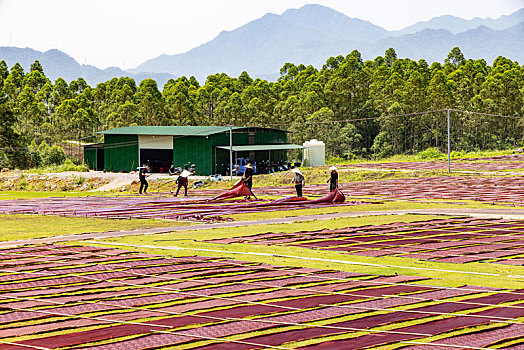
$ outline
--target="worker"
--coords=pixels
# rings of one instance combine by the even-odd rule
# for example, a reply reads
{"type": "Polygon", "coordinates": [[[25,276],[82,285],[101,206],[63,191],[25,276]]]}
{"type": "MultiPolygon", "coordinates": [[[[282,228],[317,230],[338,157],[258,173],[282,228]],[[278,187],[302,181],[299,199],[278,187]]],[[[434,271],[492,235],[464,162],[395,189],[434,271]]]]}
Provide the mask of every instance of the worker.
{"type": "Polygon", "coordinates": [[[298,197],[302,197],[302,189],[305,184],[305,181],[304,177],[298,168],[293,168],[292,171],[295,174],[291,182],[296,184],[295,185],[295,186],[297,194],[298,197]]]}
{"type": "Polygon", "coordinates": [[[140,167],[138,168],[139,172],[139,179],[140,183],[139,194],[143,194],[142,193],[143,190],[144,194],[147,194],[148,183],[146,179],[149,175],[145,173],[150,168],[145,164],[143,164],[142,167],[140,167]]]}
{"type": "Polygon", "coordinates": [[[327,182],[331,183],[330,184],[330,191],[331,193],[334,189],[338,188],[338,176],[337,169],[334,165],[329,168],[330,172],[330,177],[327,182]]]}
{"type": "Polygon", "coordinates": [[[185,197],[189,196],[187,192],[188,188],[188,178],[191,174],[192,173],[188,170],[188,166],[185,166],[185,168],[179,176],[176,181],[177,185],[178,185],[176,193],[174,196],[176,198],[181,188],[184,187],[185,193],[185,197]]]}
{"type": "MultiPolygon", "coordinates": [[[[250,163],[248,163],[244,172],[242,180],[247,187],[249,188],[250,192],[251,192],[253,181],[253,176],[254,172],[253,168],[250,163]]],[[[250,196],[249,196],[245,198],[250,200],[250,196]]]]}

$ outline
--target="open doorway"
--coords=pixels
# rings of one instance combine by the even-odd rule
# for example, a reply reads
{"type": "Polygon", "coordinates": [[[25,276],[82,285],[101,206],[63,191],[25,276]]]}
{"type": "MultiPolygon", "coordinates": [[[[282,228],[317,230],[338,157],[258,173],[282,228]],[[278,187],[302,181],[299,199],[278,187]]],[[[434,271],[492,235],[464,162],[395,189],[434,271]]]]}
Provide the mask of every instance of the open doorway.
{"type": "Polygon", "coordinates": [[[167,173],[173,161],[173,149],[140,149],[140,160],[142,164],[148,164],[150,168],[152,173],[167,173]]]}

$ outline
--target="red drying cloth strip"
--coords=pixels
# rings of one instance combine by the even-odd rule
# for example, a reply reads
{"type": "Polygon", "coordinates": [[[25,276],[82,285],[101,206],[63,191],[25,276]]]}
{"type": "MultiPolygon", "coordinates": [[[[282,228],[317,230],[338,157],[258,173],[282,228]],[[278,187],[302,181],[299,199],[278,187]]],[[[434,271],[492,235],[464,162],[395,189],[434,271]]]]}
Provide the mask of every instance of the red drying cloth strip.
{"type": "MultiPolygon", "coordinates": [[[[470,327],[490,323],[489,318],[457,317],[453,317],[396,329],[396,331],[407,333],[405,334],[392,334],[387,337],[380,336],[375,334],[370,334],[351,339],[331,341],[309,346],[303,347],[299,349],[326,350],[349,350],[381,345],[396,342],[419,338],[421,337],[407,334],[408,332],[419,333],[426,333],[431,336],[467,327],[470,327]]],[[[524,308],[502,308],[486,310],[476,313],[470,315],[507,317],[516,318],[524,316],[524,308]]]]}
{"type": "Polygon", "coordinates": [[[238,197],[247,197],[252,195],[251,191],[249,189],[245,184],[243,181],[238,181],[231,189],[226,192],[216,196],[211,200],[220,200],[233,198],[238,197]]]}

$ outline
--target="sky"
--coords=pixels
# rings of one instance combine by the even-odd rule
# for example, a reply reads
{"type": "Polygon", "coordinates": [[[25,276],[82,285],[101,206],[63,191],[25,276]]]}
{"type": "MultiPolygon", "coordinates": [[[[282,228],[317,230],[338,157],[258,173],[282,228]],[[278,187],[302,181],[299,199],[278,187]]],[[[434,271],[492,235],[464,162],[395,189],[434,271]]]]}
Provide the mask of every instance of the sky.
{"type": "Polygon", "coordinates": [[[491,17],[495,18],[512,13],[524,6],[524,0],[357,0],[170,0],[0,0],[0,46],[29,47],[39,51],[58,49],[66,53],[82,64],[89,64],[101,68],[116,66],[125,69],[133,68],[145,61],[163,54],[173,54],[182,53],[211,40],[224,30],[233,30],[268,13],[280,14],[288,9],[314,3],[329,7],[350,17],[363,19],[388,30],[398,30],[420,21],[447,14],[467,19],[491,17]]]}

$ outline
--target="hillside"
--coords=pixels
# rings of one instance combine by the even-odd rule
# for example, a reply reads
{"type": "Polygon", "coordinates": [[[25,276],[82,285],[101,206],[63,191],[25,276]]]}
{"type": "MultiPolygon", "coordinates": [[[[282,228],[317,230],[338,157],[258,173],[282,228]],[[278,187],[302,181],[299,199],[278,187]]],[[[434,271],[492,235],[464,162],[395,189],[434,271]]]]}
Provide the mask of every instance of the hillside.
{"type": "MultiPolygon", "coordinates": [[[[209,74],[225,73],[231,76],[238,76],[245,70],[250,76],[271,80],[278,79],[280,68],[287,62],[310,65],[320,69],[328,57],[347,54],[356,49],[360,51],[364,59],[374,59],[392,46],[400,57],[442,62],[453,47],[458,46],[467,58],[482,58],[491,63],[499,55],[524,63],[524,9],[496,19],[488,18],[467,20],[452,16],[440,16],[424,22],[419,22],[400,31],[388,31],[369,22],[347,16],[330,8],[318,5],[307,5],[297,9],[286,10],[282,15],[268,14],[234,30],[221,32],[216,38],[185,53],[173,55],[162,55],[151,59],[128,71],[113,67],[102,70],[94,66],[82,65],[66,54],[57,50],[42,52],[27,48],[0,47],[0,60],[5,60],[10,67],[18,61],[26,70],[36,59],[41,62],[48,77],[53,80],[62,76],[67,82],[82,76],[91,86],[115,77],[128,76],[134,78],[138,83],[145,78],[154,78],[161,89],[169,78],[176,76],[194,76],[203,84],[209,74]]],[[[167,52],[169,42],[165,42],[167,52]]]]}
{"type": "Polygon", "coordinates": [[[398,35],[413,34],[426,29],[445,29],[454,34],[457,34],[480,26],[484,26],[496,30],[503,30],[514,26],[524,21],[524,8],[523,8],[511,14],[502,16],[496,19],[490,18],[479,18],[477,17],[470,20],[466,20],[455,16],[446,15],[433,18],[428,21],[421,21],[416,23],[401,30],[393,32],[398,35]]]}
{"type": "Polygon", "coordinates": [[[474,19],[470,21],[451,16],[443,16],[427,22],[420,22],[399,32],[390,32],[363,20],[352,18],[326,7],[318,5],[306,5],[299,9],[289,10],[280,15],[268,14],[237,29],[220,33],[216,38],[185,53],[174,55],[162,55],[147,61],[130,71],[134,73],[143,72],[169,72],[175,75],[194,76],[203,83],[208,75],[223,72],[236,77],[243,71],[247,71],[251,76],[275,80],[279,75],[279,70],[285,62],[312,64],[319,69],[330,56],[345,55],[357,48],[362,54],[364,59],[373,59],[379,55],[383,55],[387,48],[393,47],[399,56],[442,62],[453,47],[459,46],[467,58],[484,58],[489,62],[500,55],[524,63],[524,47],[521,28],[524,21],[524,9],[498,19],[474,19]],[[492,28],[506,28],[500,30],[492,28]]]}
{"type": "Polygon", "coordinates": [[[365,21],[350,18],[340,13],[319,5],[308,5],[296,10],[289,10],[280,15],[268,14],[235,30],[222,32],[214,39],[184,54],[172,55],[163,55],[145,62],[131,71],[135,73],[147,71],[154,72],[170,72],[176,75],[196,76],[202,82],[210,73],[223,72],[237,77],[244,70],[255,76],[275,75],[284,62],[292,61],[307,64],[315,64],[332,55],[337,55],[347,50],[338,51],[338,42],[351,38],[352,44],[376,38],[384,38],[389,35],[386,30],[365,21]]]}
{"type": "Polygon", "coordinates": [[[156,80],[160,88],[173,76],[167,73],[150,73],[144,72],[132,73],[124,71],[117,67],[112,67],[102,70],[96,67],[89,65],[81,65],[74,59],[61,51],[55,49],[44,52],[37,51],[30,48],[0,47],[0,60],[6,61],[7,65],[10,67],[19,62],[25,70],[28,70],[31,64],[36,60],[40,61],[44,68],[44,72],[49,79],[53,81],[60,77],[69,82],[82,77],[89,85],[94,86],[99,83],[109,80],[114,77],[118,77],[127,76],[135,79],[138,83],[142,80],[148,78],[152,78],[156,80]]]}

